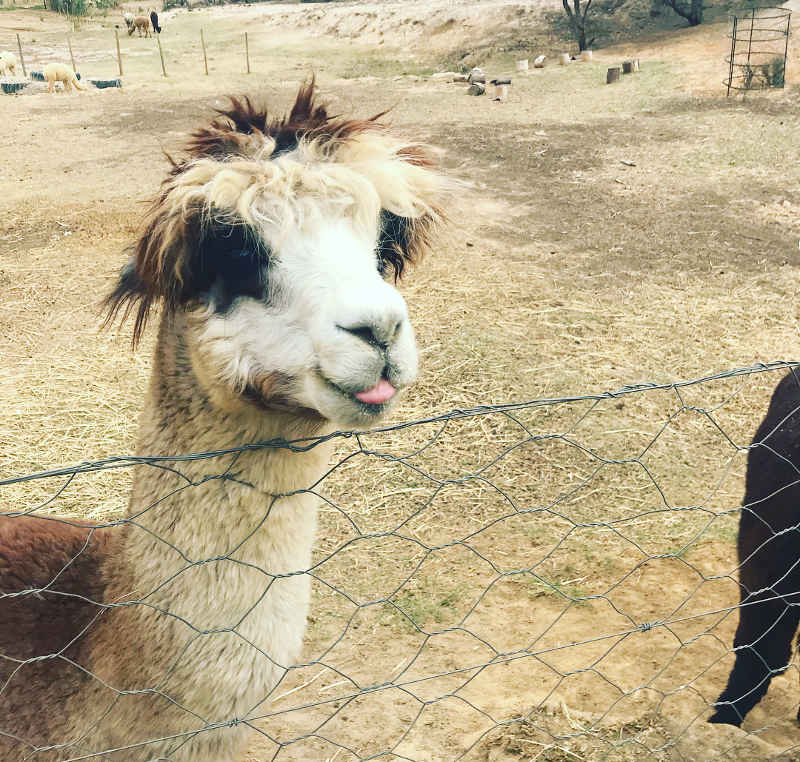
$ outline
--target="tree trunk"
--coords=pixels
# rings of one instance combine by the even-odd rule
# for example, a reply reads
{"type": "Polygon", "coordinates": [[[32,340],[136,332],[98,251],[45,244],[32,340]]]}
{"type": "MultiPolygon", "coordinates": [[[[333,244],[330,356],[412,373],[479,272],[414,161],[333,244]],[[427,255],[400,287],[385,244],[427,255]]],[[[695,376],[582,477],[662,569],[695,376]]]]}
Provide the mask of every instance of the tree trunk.
{"type": "Polygon", "coordinates": [[[592,0],[588,0],[585,6],[581,9],[581,0],[562,0],[562,4],[568,17],[573,36],[578,44],[580,52],[590,47],[595,38],[587,42],[586,35],[586,19],[592,0]]]}
{"type": "Polygon", "coordinates": [[[699,25],[702,21],[703,15],[703,0],[691,0],[688,6],[681,0],[663,0],[664,4],[670,7],[677,13],[688,21],[691,26],[699,25]]]}

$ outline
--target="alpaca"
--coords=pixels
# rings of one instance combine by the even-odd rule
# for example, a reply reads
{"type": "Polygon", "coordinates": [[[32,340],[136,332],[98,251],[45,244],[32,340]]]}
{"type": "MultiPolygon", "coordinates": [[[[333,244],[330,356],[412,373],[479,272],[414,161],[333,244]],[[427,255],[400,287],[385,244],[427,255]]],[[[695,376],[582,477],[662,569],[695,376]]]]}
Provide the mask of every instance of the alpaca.
{"type": "Polygon", "coordinates": [[[735,660],[727,686],[716,702],[716,711],[708,721],[739,726],[747,714],[766,693],[773,676],[785,671],[791,659],[792,643],[800,618],[800,550],[798,543],[800,520],[800,372],[793,370],[776,387],[767,412],[755,435],[748,456],[745,494],[739,523],[738,552],[741,597],[740,618],[734,641],[735,660]]]}
{"type": "Polygon", "coordinates": [[[87,90],[80,83],[74,71],[68,65],[61,63],[51,63],[44,66],[42,71],[44,76],[48,82],[48,92],[52,93],[55,92],[55,85],[56,81],[62,82],[66,92],[71,91],[73,84],[77,90],[87,90]]]}
{"type": "Polygon", "coordinates": [[[5,51],[0,51],[0,76],[4,76],[9,75],[14,76],[16,73],[16,69],[17,61],[16,57],[13,53],[5,51]]]}
{"type": "Polygon", "coordinates": [[[153,29],[155,33],[160,34],[162,29],[158,22],[158,16],[155,10],[151,8],[149,14],[150,21],[153,29]]]}
{"type": "MultiPolygon", "coordinates": [[[[166,455],[222,450],[249,442],[318,437],[338,427],[365,428],[379,420],[417,375],[417,352],[405,302],[393,284],[407,265],[432,248],[446,184],[423,148],[395,138],[376,120],[333,119],[317,101],[313,82],[302,86],[288,116],[271,118],[248,99],[231,98],[231,107],[190,138],[185,159],[174,161],[159,196],[143,219],[141,234],[107,301],[107,322],[134,312],[134,347],[158,303],[161,307],[152,374],[140,424],[137,453],[166,455]]],[[[311,552],[316,522],[316,500],[310,489],[324,475],[332,444],[321,440],[311,447],[247,449],[214,461],[190,460],[165,468],[142,466],[136,469],[126,520],[116,527],[97,528],[24,515],[0,518],[0,590],[5,594],[0,622],[0,760],[92,758],[127,761],[230,762],[247,740],[246,717],[259,714],[286,670],[298,659],[309,605],[311,552]]]]}
{"type": "Polygon", "coordinates": [[[148,18],[141,16],[134,17],[133,24],[128,26],[128,35],[131,37],[134,31],[138,30],[140,38],[143,30],[145,33],[144,37],[150,37],[150,21],[148,18]]]}
{"type": "Polygon", "coordinates": [[[124,23],[125,21],[126,26],[130,33],[131,28],[134,27],[134,23],[135,19],[134,15],[131,13],[126,11],[123,15],[124,23]]]}

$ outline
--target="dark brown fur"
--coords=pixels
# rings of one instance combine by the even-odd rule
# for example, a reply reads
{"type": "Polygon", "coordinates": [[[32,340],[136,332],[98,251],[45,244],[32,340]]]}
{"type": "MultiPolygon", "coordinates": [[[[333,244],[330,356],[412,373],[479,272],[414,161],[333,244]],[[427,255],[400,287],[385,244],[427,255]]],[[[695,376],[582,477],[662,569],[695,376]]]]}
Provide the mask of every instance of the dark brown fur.
{"type": "MultiPolygon", "coordinates": [[[[217,110],[221,117],[214,120],[209,127],[196,130],[186,146],[192,160],[196,158],[228,156],[240,153],[243,144],[242,137],[258,133],[272,138],[275,142],[275,155],[295,148],[300,139],[317,140],[332,147],[338,142],[365,131],[383,128],[379,121],[383,113],[364,120],[348,120],[329,116],[326,106],[317,102],[313,78],[309,83],[301,87],[288,115],[270,119],[266,107],[256,107],[248,97],[230,97],[231,108],[217,110]]],[[[173,171],[179,173],[183,165],[176,165],[173,171]]]]}
{"type": "Polygon", "coordinates": [[[749,712],[766,693],[773,677],[785,671],[793,658],[792,642],[800,625],[800,551],[798,544],[800,521],[800,373],[794,368],[775,388],[768,410],[753,439],[748,454],[746,476],[746,489],[739,520],[738,549],[740,596],[739,621],[734,640],[735,661],[726,687],[715,703],[716,710],[709,722],[740,726],[749,712]]]}
{"type": "Polygon", "coordinates": [[[111,540],[110,531],[28,516],[0,517],[0,592],[0,608],[3,625],[0,630],[0,716],[14,716],[17,735],[25,741],[18,745],[19,755],[5,760],[22,759],[24,750],[30,750],[30,744],[47,744],[49,727],[43,708],[63,706],[67,698],[89,679],[80,667],[90,669],[85,652],[85,634],[102,614],[106,581],[100,571],[101,559],[109,552],[111,540]],[[29,701],[32,691],[40,700],[34,707],[29,701]],[[27,661],[54,656],[41,661],[27,661]]]}

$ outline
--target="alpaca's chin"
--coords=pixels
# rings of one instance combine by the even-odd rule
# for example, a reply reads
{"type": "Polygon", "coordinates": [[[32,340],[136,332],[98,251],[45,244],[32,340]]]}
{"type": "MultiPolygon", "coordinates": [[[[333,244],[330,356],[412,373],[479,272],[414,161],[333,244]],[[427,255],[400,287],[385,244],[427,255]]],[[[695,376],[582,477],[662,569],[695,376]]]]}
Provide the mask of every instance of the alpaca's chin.
{"type": "Polygon", "coordinates": [[[396,394],[386,401],[379,403],[372,403],[359,400],[355,394],[345,390],[321,376],[317,375],[309,380],[308,386],[309,398],[314,401],[311,406],[324,418],[338,428],[359,429],[369,428],[381,420],[393,408],[398,395],[396,394]]]}

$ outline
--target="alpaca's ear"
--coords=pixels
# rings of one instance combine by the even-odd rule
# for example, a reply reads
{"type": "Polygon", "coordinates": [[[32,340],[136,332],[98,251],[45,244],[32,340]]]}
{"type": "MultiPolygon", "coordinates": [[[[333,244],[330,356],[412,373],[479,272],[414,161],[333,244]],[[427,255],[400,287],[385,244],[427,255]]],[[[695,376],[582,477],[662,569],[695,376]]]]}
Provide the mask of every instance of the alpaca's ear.
{"type": "Polygon", "coordinates": [[[410,220],[387,210],[382,209],[380,219],[380,232],[377,247],[377,252],[382,268],[392,267],[395,281],[401,277],[404,269],[405,263],[410,260],[409,252],[410,226],[410,220]]]}
{"type": "Polygon", "coordinates": [[[407,263],[413,264],[419,261],[427,251],[433,247],[433,234],[441,222],[441,215],[435,212],[427,213],[420,217],[404,217],[384,209],[381,213],[381,226],[377,249],[380,262],[393,268],[395,282],[401,277],[407,263]]]}
{"type": "Polygon", "coordinates": [[[118,295],[143,295],[146,291],[146,287],[136,271],[136,266],[135,259],[132,255],[121,269],[116,286],[112,294],[118,295]]]}
{"type": "Polygon", "coordinates": [[[122,311],[122,322],[126,320],[135,307],[136,311],[132,342],[135,347],[139,342],[154,304],[162,300],[166,310],[175,310],[182,301],[190,285],[189,270],[185,255],[187,237],[196,227],[195,222],[183,220],[182,215],[171,215],[156,207],[144,231],[135,246],[132,256],[121,271],[115,287],[105,299],[106,324],[111,323],[122,311]]]}
{"type": "Polygon", "coordinates": [[[240,153],[245,153],[253,135],[263,136],[267,130],[268,115],[265,108],[257,108],[247,96],[240,98],[229,96],[230,107],[226,109],[217,109],[217,113],[222,117],[214,120],[208,127],[198,129],[192,133],[186,147],[190,155],[196,158],[203,157],[226,157],[240,153]]]}
{"type": "Polygon", "coordinates": [[[380,229],[377,250],[382,264],[393,268],[395,280],[401,278],[406,264],[415,264],[438,245],[444,242],[446,219],[443,204],[452,187],[437,170],[437,163],[433,155],[422,146],[414,144],[397,147],[380,136],[369,135],[345,144],[340,150],[343,161],[373,161],[384,170],[375,174],[375,184],[381,197],[383,207],[380,214],[380,229]],[[392,166],[391,171],[385,171],[386,166],[392,166]]]}
{"type": "Polygon", "coordinates": [[[139,327],[140,322],[146,321],[146,316],[141,317],[143,303],[147,305],[145,312],[149,309],[149,305],[152,300],[148,298],[148,288],[137,272],[135,256],[131,256],[120,272],[114,287],[104,300],[103,305],[106,314],[104,325],[112,323],[122,309],[122,321],[124,322],[136,303],[139,303],[139,314],[137,318],[133,341],[134,346],[137,344],[144,326],[139,327]]]}

